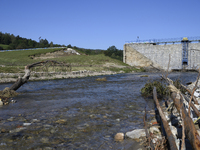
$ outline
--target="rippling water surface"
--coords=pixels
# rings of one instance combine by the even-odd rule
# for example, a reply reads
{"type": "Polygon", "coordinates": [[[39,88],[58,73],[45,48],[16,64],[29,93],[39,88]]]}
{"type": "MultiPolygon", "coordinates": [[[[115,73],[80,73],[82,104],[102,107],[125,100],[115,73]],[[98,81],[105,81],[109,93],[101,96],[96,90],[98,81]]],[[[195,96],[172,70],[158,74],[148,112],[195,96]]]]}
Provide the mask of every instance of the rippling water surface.
{"type": "MultiPolygon", "coordinates": [[[[18,102],[7,106],[0,107],[0,125],[1,129],[0,138],[0,149],[37,149],[41,148],[46,149],[133,149],[134,141],[127,139],[123,142],[114,142],[114,135],[118,132],[126,132],[138,128],[143,128],[143,122],[144,108],[147,103],[147,110],[151,110],[154,106],[152,100],[147,100],[141,97],[140,90],[148,80],[160,79],[160,74],[156,73],[136,73],[132,74],[123,74],[81,78],[45,81],[29,82],[24,85],[18,90],[21,94],[14,99],[18,102]],[[108,80],[103,82],[94,80],[100,77],[106,77],[108,80]],[[149,77],[140,77],[145,74],[149,77]]],[[[197,73],[173,73],[168,76],[172,79],[178,78],[182,80],[182,83],[193,82],[197,78],[197,73]]],[[[2,90],[12,84],[0,84],[0,90],[2,90]]]]}

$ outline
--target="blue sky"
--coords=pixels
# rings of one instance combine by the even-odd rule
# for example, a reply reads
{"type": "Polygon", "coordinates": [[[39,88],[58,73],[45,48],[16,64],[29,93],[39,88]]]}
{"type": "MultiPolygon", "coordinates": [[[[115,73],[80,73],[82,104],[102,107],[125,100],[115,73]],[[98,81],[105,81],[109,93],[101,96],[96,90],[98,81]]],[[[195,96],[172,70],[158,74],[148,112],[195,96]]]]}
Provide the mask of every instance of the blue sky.
{"type": "Polygon", "coordinates": [[[0,26],[0,31],[4,33],[6,32],[26,38],[29,38],[38,41],[41,35],[42,40],[46,38],[49,42],[53,41],[54,44],[62,44],[66,45],[71,44],[71,45],[83,48],[100,49],[106,49],[111,46],[115,45],[118,49],[122,49],[126,41],[136,40],[138,35],[140,40],[167,38],[175,38],[187,36],[191,37],[194,36],[200,36],[200,0],[170,0],[166,1],[158,0],[0,0],[0,19],[1,17],[0,26]]]}

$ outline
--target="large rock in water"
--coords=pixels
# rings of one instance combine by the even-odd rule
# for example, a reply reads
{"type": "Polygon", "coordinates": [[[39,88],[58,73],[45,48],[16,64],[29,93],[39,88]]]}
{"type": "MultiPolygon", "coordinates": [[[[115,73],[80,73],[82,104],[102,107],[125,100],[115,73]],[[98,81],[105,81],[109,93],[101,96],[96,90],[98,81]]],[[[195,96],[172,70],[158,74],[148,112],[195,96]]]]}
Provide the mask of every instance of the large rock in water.
{"type": "Polygon", "coordinates": [[[126,133],[126,136],[132,139],[139,139],[141,137],[145,137],[146,136],[145,129],[137,129],[126,133]]]}

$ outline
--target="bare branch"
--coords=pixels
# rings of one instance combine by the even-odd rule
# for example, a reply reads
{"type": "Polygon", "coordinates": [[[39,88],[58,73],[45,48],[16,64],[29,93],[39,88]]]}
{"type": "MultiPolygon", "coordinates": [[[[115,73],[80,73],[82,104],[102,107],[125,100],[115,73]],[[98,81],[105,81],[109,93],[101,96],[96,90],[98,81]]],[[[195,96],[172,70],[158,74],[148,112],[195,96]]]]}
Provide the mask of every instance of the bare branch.
{"type": "MultiPolygon", "coordinates": [[[[185,150],[185,132],[184,119],[182,115],[182,109],[180,109],[180,113],[182,120],[182,139],[181,150],[185,150]]],[[[182,105],[181,108],[183,107],[182,105]]],[[[183,106],[183,103],[182,104],[183,106]]]]}
{"type": "Polygon", "coordinates": [[[194,95],[194,93],[196,89],[200,75],[200,68],[199,71],[197,79],[194,87],[192,92],[190,101],[189,102],[188,113],[190,117],[190,108],[192,99],[194,95]]]}
{"type": "Polygon", "coordinates": [[[25,75],[23,77],[19,77],[17,81],[10,87],[10,89],[15,91],[29,80],[31,70],[30,72],[30,70],[31,68],[39,66],[43,66],[43,68],[45,64],[46,65],[48,63],[63,65],[67,67],[69,67],[71,66],[60,62],[59,62],[52,60],[48,60],[44,61],[38,62],[25,66],[25,75]]]}

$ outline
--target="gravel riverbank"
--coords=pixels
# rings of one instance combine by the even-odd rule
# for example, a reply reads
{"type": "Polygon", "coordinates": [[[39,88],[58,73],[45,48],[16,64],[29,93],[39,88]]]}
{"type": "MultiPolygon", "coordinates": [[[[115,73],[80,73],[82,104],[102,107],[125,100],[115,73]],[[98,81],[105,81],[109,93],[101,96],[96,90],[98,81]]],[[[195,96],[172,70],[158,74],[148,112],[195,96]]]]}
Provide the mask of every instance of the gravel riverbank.
{"type": "MultiPolygon", "coordinates": [[[[81,71],[63,72],[31,72],[31,75],[29,81],[47,80],[57,79],[74,78],[84,77],[91,76],[106,75],[117,74],[117,72],[109,71],[97,71],[81,70],[81,71]]],[[[23,73],[0,73],[0,83],[6,83],[15,82],[19,76],[20,77],[21,77],[25,74],[23,73]]],[[[119,73],[124,73],[122,72],[121,72],[119,73]]]]}

